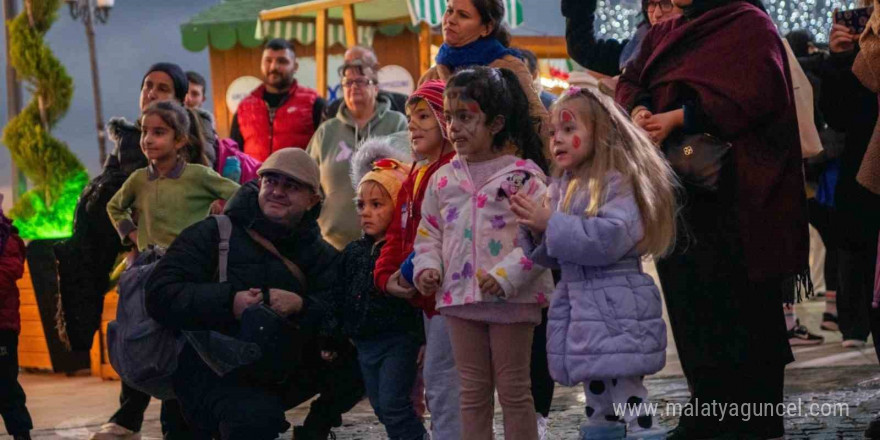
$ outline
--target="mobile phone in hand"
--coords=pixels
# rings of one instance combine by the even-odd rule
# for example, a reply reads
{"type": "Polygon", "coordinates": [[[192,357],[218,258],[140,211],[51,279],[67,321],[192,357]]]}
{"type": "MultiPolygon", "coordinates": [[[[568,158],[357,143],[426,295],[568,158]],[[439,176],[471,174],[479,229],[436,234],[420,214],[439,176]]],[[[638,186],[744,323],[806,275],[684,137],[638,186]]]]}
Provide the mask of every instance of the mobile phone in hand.
{"type": "Polygon", "coordinates": [[[861,34],[865,29],[869,19],[873,12],[873,6],[848,10],[839,10],[834,12],[834,22],[848,27],[852,33],[861,34]]]}

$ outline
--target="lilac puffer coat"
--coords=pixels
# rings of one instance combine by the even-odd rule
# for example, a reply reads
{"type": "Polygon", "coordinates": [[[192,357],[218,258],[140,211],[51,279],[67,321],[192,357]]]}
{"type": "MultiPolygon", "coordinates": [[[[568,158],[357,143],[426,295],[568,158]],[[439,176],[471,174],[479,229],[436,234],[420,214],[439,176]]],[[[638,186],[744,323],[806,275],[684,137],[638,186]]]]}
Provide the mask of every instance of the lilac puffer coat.
{"type": "MultiPolygon", "coordinates": [[[[608,175],[606,186],[607,196],[596,217],[559,213],[561,200],[568,185],[567,178],[550,187],[551,205],[556,209],[540,242],[536,245],[530,233],[524,228],[520,230],[520,242],[526,254],[537,264],[561,269],[562,279],[558,284],[550,305],[547,338],[548,361],[551,375],[557,382],[569,386],[589,380],[638,376],[656,373],[665,366],[666,327],[662,317],[662,305],[659,291],[651,277],[643,273],[636,245],[644,235],[639,210],[630,186],[617,173],[608,175]]],[[[575,197],[571,212],[583,214],[589,197],[575,197]]]]}

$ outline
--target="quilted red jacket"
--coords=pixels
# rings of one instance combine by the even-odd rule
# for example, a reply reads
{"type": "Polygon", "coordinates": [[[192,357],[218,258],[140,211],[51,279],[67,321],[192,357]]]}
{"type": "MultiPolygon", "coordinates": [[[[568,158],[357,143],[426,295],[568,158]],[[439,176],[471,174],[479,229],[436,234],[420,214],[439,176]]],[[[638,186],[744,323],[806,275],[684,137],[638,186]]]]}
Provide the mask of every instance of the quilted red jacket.
{"type": "MultiPolygon", "coordinates": [[[[426,185],[433,173],[452,159],[456,153],[453,151],[441,157],[437,162],[430,164],[421,181],[422,186],[416,190],[415,185],[417,171],[412,172],[400,189],[396,210],[386,234],[386,242],[376,263],[374,270],[374,281],[378,289],[384,292],[388,280],[413,250],[414,242],[418,226],[421,220],[421,204],[424,196],[426,185]]],[[[430,317],[436,314],[434,296],[423,296],[418,294],[409,301],[413,306],[421,308],[430,317]]]]}
{"type": "Polygon", "coordinates": [[[16,281],[23,276],[25,256],[25,247],[23,242],[17,234],[11,234],[7,240],[4,249],[0,250],[0,330],[11,330],[20,333],[20,316],[19,309],[20,305],[19,292],[16,281]]]}

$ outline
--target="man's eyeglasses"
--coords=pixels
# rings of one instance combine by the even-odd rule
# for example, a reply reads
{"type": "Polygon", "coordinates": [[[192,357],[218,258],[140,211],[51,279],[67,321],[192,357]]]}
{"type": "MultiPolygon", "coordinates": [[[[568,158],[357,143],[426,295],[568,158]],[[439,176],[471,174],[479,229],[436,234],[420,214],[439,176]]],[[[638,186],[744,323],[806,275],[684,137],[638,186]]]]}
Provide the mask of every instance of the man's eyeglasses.
{"type": "Polygon", "coordinates": [[[649,12],[650,12],[659,6],[662,12],[668,12],[672,11],[673,7],[673,3],[669,0],[662,0],[660,1],[649,1],[647,4],[647,8],[649,12]]]}
{"type": "Polygon", "coordinates": [[[280,189],[284,192],[298,192],[304,190],[310,189],[307,185],[285,176],[273,173],[265,173],[261,178],[261,184],[272,189],[280,189]]]}
{"type": "Polygon", "coordinates": [[[357,86],[362,88],[369,85],[373,85],[376,83],[374,80],[366,78],[357,78],[355,79],[346,79],[342,81],[342,86],[345,88],[351,88],[357,86]]]}

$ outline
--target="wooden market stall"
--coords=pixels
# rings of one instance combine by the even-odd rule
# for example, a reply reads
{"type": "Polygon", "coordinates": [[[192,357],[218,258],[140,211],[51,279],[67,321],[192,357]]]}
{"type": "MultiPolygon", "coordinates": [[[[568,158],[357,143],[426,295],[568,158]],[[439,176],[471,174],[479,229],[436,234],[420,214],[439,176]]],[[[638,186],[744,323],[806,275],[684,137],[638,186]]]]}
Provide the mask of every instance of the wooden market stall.
{"type": "MultiPolygon", "coordinates": [[[[261,45],[270,38],[282,38],[292,41],[301,67],[297,77],[305,85],[314,88],[327,98],[334,98],[338,89],[336,74],[332,67],[347,47],[357,44],[373,47],[382,66],[396,65],[404,68],[415,81],[432,65],[434,52],[442,41],[439,28],[446,0],[226,0],[197,14],[181,26],[182,45],[187,49],[196,52],[208,49],[211,68],[211,85],[208,92],[214,97],[214,111],[220,136],[228,136],[235,106],[243,93],[236,91],[235,81],[246,76],[260,78],[261,45]]],[[[506,0],[509,10],[507,21],[514,29],[513,45],[532,50],[542,59],[567,59],[564,35],[564,21],[556,8],[547,8],[543,0],[506,0]]]]}

